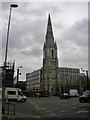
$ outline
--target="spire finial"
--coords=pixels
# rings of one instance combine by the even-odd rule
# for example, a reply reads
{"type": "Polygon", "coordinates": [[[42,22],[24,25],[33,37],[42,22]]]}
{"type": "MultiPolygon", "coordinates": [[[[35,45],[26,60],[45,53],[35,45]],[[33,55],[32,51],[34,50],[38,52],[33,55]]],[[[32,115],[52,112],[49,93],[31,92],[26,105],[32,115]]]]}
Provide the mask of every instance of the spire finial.
{"type": "Polygon", "coordinates": [[[49,12],[48,21],[48,25],[51,25],[51,19],[50,14],[49,12]]]}

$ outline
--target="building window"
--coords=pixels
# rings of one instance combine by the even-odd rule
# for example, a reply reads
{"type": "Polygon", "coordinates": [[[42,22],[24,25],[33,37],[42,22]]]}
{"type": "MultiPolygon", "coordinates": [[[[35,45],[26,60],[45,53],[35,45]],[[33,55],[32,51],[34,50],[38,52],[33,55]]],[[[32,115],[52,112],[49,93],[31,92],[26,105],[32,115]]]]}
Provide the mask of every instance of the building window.
{"type": "Polygon", "coordinates": [[[54,50],[52,48],[52,58],[54,58],[54,50]]]}

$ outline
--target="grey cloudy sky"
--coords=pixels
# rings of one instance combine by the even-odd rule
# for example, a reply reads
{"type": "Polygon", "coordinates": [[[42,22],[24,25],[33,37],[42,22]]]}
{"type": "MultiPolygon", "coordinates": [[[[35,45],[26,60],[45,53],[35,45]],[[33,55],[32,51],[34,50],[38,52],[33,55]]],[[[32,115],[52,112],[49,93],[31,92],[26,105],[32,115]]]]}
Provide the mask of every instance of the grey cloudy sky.
{"type": "MultiPolygon", "coordinates": [[[[51,19],[53,28],[54,38],[57,43],[58,47],[59,66],[64,67],[69,67],[82,68],[87,69],[88,67],[88,3],[86,2],[78,2],[72,3],[74,2],[70,2],[56,3],[58,2],[46,3],[48,2],[43,3],[37,2],[39,3],[33,2],[17,2],[18,6],[18,8],[13,8],[12,11],[11,24],[10,29],[9,42],[8,57],[8,61],[15,60],[16,62],[16,68],[21,65],[23,66],[23,69],[19,70],[23,73],[22,74],[20,78],[21,80],[25,80],[26,74],[27,72],[31,72],[38,69],[42,67],[43,53],[43,43],[44,45],[46,31],[48,16],[49,12],[51,15],[51,19]]],[[[2,5],[2,27],[0,27],[0,31],[2,31],[2,55],[4,59],[5,45],[6,39],[7,27],[9,12],[9,7],[11,3],[12,2],[3,2],[2,5]]]]}

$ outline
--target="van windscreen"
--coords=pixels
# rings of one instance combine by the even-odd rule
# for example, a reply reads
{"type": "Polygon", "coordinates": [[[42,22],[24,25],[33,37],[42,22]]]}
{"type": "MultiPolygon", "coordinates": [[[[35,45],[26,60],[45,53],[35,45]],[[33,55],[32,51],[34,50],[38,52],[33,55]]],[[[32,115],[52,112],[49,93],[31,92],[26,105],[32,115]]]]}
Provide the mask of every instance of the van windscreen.
{"type": "Polygon", "coordinates": [[[24,96],[22,95],[24,94],[20,91],[18,91],[18,95],[24,96]]]}

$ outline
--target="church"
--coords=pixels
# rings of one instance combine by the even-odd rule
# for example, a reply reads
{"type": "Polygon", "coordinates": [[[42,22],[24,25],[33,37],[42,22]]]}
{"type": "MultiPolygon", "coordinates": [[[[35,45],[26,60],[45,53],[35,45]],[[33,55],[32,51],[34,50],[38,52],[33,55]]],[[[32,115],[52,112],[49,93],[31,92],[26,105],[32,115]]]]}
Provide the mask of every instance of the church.
{"type": "Polygon", "coordinates": [[[55,40],[54,40],[52,24],[50,15],[49,13],[47,27],[45,38],[45,40],[43,48],[43,66],[38,70],[36,70],[30,73],[27,73],[26,75],[27,89],[30,90],[48,90],[51,95],[53,95],[57,93],[57,92],[61,92],[63,91],[64,93],[65,89],[65,84],[72,83],[74,82],[76,85],[76,87],[78,82],[80,70],[76,68],[69,68],[63,67],[63,68],[58,66],[58,62],[57,51],[58,47],[57,49],[57,44],[55,40]]]}

